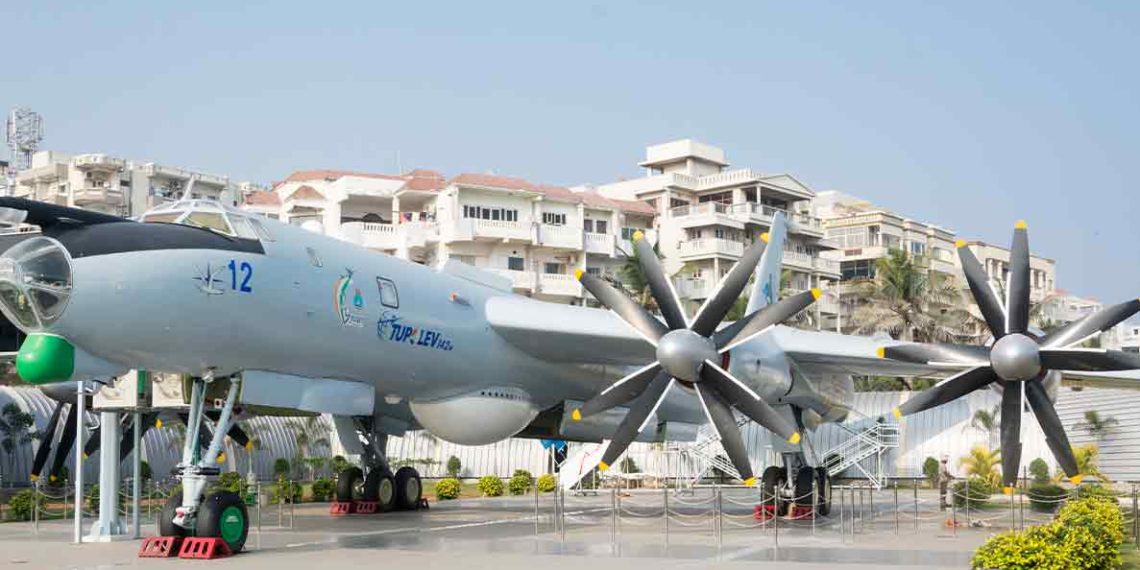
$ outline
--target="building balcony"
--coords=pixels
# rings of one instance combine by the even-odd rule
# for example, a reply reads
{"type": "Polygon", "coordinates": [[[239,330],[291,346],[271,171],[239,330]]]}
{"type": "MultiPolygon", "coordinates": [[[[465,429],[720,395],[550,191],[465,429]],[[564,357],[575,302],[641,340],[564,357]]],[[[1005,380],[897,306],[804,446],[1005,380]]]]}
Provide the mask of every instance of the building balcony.
{"type": "Polygon", "coordinates": [[[690,240],[681,243],[679,250],[680,256],[684,258],[710,257],[715,256],[738,258],[744,253],[744,243],[725,239],[715,238],[703,238],[690,240]]]}
{"type": "Polygon", "coordinates": [[[390,224],[358,222],[346,222],[341,224],[340,231],[341,238],[355,244],[372,249],[387,250],[396,250],[402,245],[402,239],[397,230],[397,226],[390,224]]]}
{"type": "Polygon", "coordinates": [[[68,165],[64,163],[55,163],[42,166],[36,167],[20,171],[17,175],[17,182],[22,185],[31,185],[36,182],[50,182],[58,180],[66,180],[68,172],[68,165]]]}
{"type": "Polygon", "coordinates": [[[444,240],[449,241],[467,241],[480,238],[489,239],[505,240],[532,241],[532,230],[530,222],[515,222],[498,220],[468,219],[457,220],[454,225],[449,226],[444,233],[444,240]]]}
{"type": "Polygon", "coordinates": [[[710,296],[714,290],[713,286],[703,279],[682,278],[675,283],[678,296],[684,299],[704,299],[710,296]]]}
{"type": "Polygon", "coordinates": [[[487,270],[507,278],[511,280],[512,288],[527,291],[534,291],[536,284],[535,272],[525,271],[521,271],[505,269],[487,269],[487,270]]]}
{"type": "Polygon", "coordinates": [[[539,288],[537,292],[549,295],[558,295],[578,297],[581,296],[582,290],[581,284],[575,279],[573,275],[561,274],[551,274],[543,273],[538,275],[539,288]]]}
{"type": "Polygon", "coordinates": [[[72,199],[76,205],[82,207],[93,204],[98,204],[121,205],[124,201],[124,192],[118,188],[96,187],[83,187],[73,190],[72,199]]]}
{"type": "Polygon", "coordinates": [[[114,172],[122,171],[126,165],[125,160],[102,154],[85,154],[76,156],[72,160],[72,164],[77,168],[84,171],[91,170],[114,172]]]}
{"type": "Polygon", "coordinates": [[[782,258],[784,265],[804,270],[811,270],[815,268],[812,257],[810,255],[793,251],[784,251],[782,258]]]}
{"type": "Polygon", "coordinates": [[[582,231],[575,228],[563,225],[540,224],[538,227],[537,244],[543,246],[581,250],[583,245],[582,231]]]}
{"type": "Polygon", "coordinates": [[[584,239],[585,249],[587,253],[600,254],[610,256],[615,255],[615,236],[609,234],[593,233],[587,232],[584,239]]]}
{"type": "Polygon", "coordinates": [[[733,206],[711,202],[678,207],[670,210],[670,216],[678,221],[683,228],[719,225],[740,229],[744,229],[744,222],[737,216],[733,215],[733,206]]]}
{"type": "Polygon", "coordinates": [[[840,265],[837,261],[817,256],[813,258],[813,266],[816,271],[838,277],[841,273],[840,265]]]}

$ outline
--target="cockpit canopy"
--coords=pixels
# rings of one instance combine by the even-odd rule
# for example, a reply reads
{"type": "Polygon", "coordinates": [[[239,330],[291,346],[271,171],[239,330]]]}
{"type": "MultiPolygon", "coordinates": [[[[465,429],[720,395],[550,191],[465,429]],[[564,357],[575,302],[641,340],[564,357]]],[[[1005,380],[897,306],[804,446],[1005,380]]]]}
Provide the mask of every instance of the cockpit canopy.
{"type": "Polygon", "coordinates": [[[216,201],[199,199],[189,199],[159,206],[143,214],[140,221],[144,223],[162,223],[177,224],[202,228],[231,237],[257,240],[259,239],[273,241],[262,224],[248,213],[237,209],[228,207],[216,201]]]}

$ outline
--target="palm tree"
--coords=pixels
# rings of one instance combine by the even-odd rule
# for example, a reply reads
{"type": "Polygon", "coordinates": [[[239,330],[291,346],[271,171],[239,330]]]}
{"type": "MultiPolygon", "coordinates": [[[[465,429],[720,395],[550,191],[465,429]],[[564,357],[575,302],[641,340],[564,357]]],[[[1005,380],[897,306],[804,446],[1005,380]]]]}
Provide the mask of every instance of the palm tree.
{"type": "Polygon", "coordinates": [[[970,453],[959,460],[959,465],[964,468],[967,475],[979,478],[993,487],[1000,485],[1001,477],[999,468],[1000,462],[1000,450],[990,450],[981,445],[976,445],[971,449],[970,453]]]}
{"type": "Polygon", "coordinates": [[[1106,416],[1102,418],[1097,410],[1086,410],[1084,413],[1084,421],[1073,425],[1074,429],[1083,430],[1087,431],[1098,443],[1120,422],[1112,416],[1106,416]]]}
{"type": "Polygon", "coordinates": [[[314,477],[314,464],[302,461],[302,457],[312,457],[316,455],[311,451],[316,447],[329,445],[329,429],[323,416],[317,416],[308,416],[304,420],[296,421],[290,424],[294,432],[297,443],[295,459],[293,465],[299,468],[302,463],[308,463],[310,479],[314,477]]]}
{"type": "Polygon", "coordinates": [[[994,436],[1000,426],[1000,406],[996,405],[993,408],[976,410],[971,420],[969,427],[983,431],[987,434],[987,443],[993,448],[994,436]]]}
{"type": "MultiPolygon", "coordinates": [[[[1072,449],[1077,465],[1078,472],[1081,476],[1092,477],[1106,483],[1111,483],[1111,481],[1098,467],[1099,451],[1098,447],[1094,444],[1087,444],[1080,446],[1073,446],[1072,449]]],[[[1065,475],[1063,472],[1058,472],[1056,479],[1058,480],[1065,475]]]]}
{"type": "Polygon", "coordinates": [[[927,270],[922,257],[912,256],[901,250],[892,250],[886,257],[876,260],[876,274],[873,280],[865,282],[855,289],[863,300],[851,317],[859,334],[868,334],[883,331],[900,340],[919,342],[957,342],[967,335],[967,326],[977,319],[968,312],[960,290],[951,277],[927,270]]]}
{"type": "MultiPolygon", "coordinates": [[[[629,292],[636,301],[651,312],[657,312],[657,304],[650,291],[648,280],[641,267],[639,250],[635,246],[632,252],[624,252],[625,260],[618,270],[618,280],[609,279],[610,282],[629,292]]],[[[660,257],[658,244],[654,244],[653,250],[654,254],[660,257]]]]}
{"type": "MultiPolygon", "coordinates": [[[[16,453],[21,446],[28,444],[41,436],[35,429],[34,416],[22,410],[14,403],[10,402],[4,406],[0,414],[0,447],[4,452],[9,467],[14,469],[16,453]]],[[[0,464],[0,481],[2,481],[5,470],[0,464]]]]}

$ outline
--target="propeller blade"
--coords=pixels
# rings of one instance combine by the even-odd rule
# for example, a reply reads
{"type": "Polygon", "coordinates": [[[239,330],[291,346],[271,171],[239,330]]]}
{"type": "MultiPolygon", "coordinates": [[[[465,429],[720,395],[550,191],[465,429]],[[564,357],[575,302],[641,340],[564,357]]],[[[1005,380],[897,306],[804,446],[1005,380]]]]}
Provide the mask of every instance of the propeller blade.
{"type": "MultiPolygon", "coordinates": [[[[124,430],[122,440],[120,444],[120,461],[125,460],[134,449],[134,429],[138,428],[131,420],[124,430]]],[[[156,414],[140,414],[140,420],[142,423],[140,435],[140,441],[154,424],[154,418],[156,414]]]]}
{"type": "Polygon", "coordinates": [[[1133,299],[1104,309],[1068,324],[1044,337],[1040,342],[1042,348],[1060,348],[1081,342],[1092,335],[1108,330],[1140,311],[1140,299],[1133,299]]]}
{"type": "Polygon", "coordinates": [[[57,452],[54,455],[51,468],[49,472],[49,480],[53,482],[57,480],[61,472],[65,462],[75,441],[76,432],[75,421],[76,409],[75,405],[69,404],[68,410],[61,428],[62,432],[57,448],[57,452]]]}
{"type": "Polygon", "coordinates": [[[680,301],[653,248],[644,238],[644,234],[639,231],[632,236],[637,253],[640,266],[652,293],[665,320],[671,330],[683,329],[688,325],[681,307],[680,301]]]}
{"type": "Polygon", "coordinates": [[[1002,474],[1003,491],[1009,494],[1016,483],[1021,457],[1021,446],[1022,387],[1025,382],[1010,382],[1004,384],[1001,405],[1000,427],[1002,474]]]}
{"type": "Polygon", "coordinates": [[[1030,381],[1025,383],[1027,400],[1046,438],[1046,442],[1062,469],[1074,484],[1079,483],[1081,478],[1072,448],[1060,419],[1051,401],[1043,384],[1038,381],[1030,381]]]}
{"type": "Polygon", "coordinates": [[[243,448],[248,446],[250,439],[246,433],[237,423],[233,423],[227,434],[233,442],[243,448]]]}
{"type": "Polygon", "coordinates": [[[583,418],[614,408],[635,399],[646,390],[661,371],[660,365],[655,362],[619,380],[583,404],[582,408],[576,409],[571,413],[573,421],[579,421],[583,418]]]}
{"type": "Polygon", "coordinates": [[[600,302],[615,313],[650,342],[655,344],[669,329],[638,304],[602,279],[586,273],[581,270],[576,270],[576,276],[586,290],[590,292],[600,302]]]}
{"type": "Polygon", "coordinates": [[[1023,333],[1028,330],[1029,322],[1030,294],[1030,256],[1027,232],[1027,224],[1023,221],[1018,221],[1015,225],[1012,242],[1010,257],[1010,266],[1007,289],[1007,313],[1006,334],[1023,333]]]}
{"type": "Polygon", "coordinates": [[[721,281],[714,295],[708,298],[698,312],[690,328],[693,331],[703,336],[707,336],[714,332],[719,324],[724,318],[742,293],[764,252],[768,238],[767,234],[762,234],[760,238],[745,251],[741,258],[721,281]]]}
{"type": "Polygon", "coordinates": [[[626,450],[632,442],[644,428],[647,421],[661,404],[674,380],[662,371],[653,380],[644,392],[631,407],[612,438],[599,464],[599,470],[607,470],[626,450]]]}
{"type": "Polygon", "coordinates": [[[755,482],[747,452],[741,435],[737,427],[736,420],[730,408],[715,389],[700,382],[695,384],[699,398],[710,421],[714,426],[720,437],[723,448],[740,475],[746,486],[753,486],[755,482]]]}
{"type": "Polygon", "coordinates": [[[879,349],[880,357],[910,363],[935,365],[940,364],[959,365],[963,367],[989,366],[989,349],[981,346],[942,344],[910,344],[887,346],[879,349]]]}
{"type": "Polygon", "coordinates": [[[973,297],[981,313],[995,339],[1001,338],[1005,332],[1005,312],[993,289],[990,285],[987,274],[964,240],[957,240],[956,245],[964,274],[973,297]]]}
{"type": "Polygon", "coordinates": [[[892,411],[896,418],[920,412],[947,403],[987,385],[998,378],[991,367],[986,366],[967,370],[949,378],[932,388],[920,392],[892,411]]]}
{"type": "Polygon", "coordinates": [[[1115,371],[1140,369],[1140,354],[1101,349],[1046,349],[1039,352],[1042,367],[1053,370],[1106,371],[1115,371]]]}
{"type": "Polygon", "coordinates": [[[762,308],[750,314],[719,331],[713,335],[714,342],[719,352],[727,350],[748,340],[772,326],[785,321],[812,304],[823,293],[818,289],[812,289],[780,300],[776,303],[762,308]]]}
{"type": "Polygon", "coordinates": [[[38,480],[44,466],[51,452],[53,441],[55,439],[59,420],[64,404],[63,402],[57,402],[43,433],[35,454],[32,468],[30,474],[30,478],[33,482],[38,480]]]}
{"type": "Polygon", "coordinates": [[[83,448],[83,453],[84,459],[88,458],[99,450],[101,438],[101,430],[102,426],[93,429],[83,448]]]}
{"type": "Polygon", "coordinates": [[[753,421],[776,434],[790,443],[795,444],[799,443],[801,436],[794,426],[765,402],[752,390],[732,375],[711,361],[706,360],[701,370],[702,382],[714,387],[727,403],[741,411],[753,421]]]}

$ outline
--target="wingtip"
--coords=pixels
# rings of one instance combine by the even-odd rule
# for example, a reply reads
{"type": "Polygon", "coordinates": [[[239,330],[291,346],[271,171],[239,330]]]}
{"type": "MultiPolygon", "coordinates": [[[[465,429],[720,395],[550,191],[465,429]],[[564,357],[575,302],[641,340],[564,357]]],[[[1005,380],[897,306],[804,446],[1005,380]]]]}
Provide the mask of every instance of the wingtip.
{"type": "Polygon", "coordinates": [[[960,249],[966,247],[967,243],[965,240],[958,239],[960,240],[956,240],[955,244],[956,248],[960,249]]]}
{"type": "Polygon", "coordinates": [[[644,238],[644,233],[639,230],[634,232],[632,236],[632,240],[636,242],[639,241],[644,238]]]}
{"type": "Polygon", "coordinates": [[[770,240],[770,236],[768,232],[764,232],[759,235],[760,240],[767,244],[770,240]]]}
{"type": "Polygon", "coordinates": [[[754,476],[743,480],[743,484],[747,487],[751,487],[755,486],[756,482],[756,478],[754,476]]]}
{"type": "Polygon", "coordinates": [[[787,439],[788,443],[794,445],[799,444],[802,438],[801,434],[797,430],[787,439]]]}
{"type": "Polygon", "coordinates": [[[1027,228],[1027,224],[1025,220],[1019,220],[1015,223],[1014,228],[1020,230],[1026,230],[1027,228]]]}
{"type": "Polygon", "coordinates": [[[581,421],[582,417],[582,415],[580,411],[580,409],[575,408],[572,412],[571,416],[573,421],[581,421]]]}
{"type": "Polygon", "coordinates": [[[822,296],[822,292],[821,289],[817,288],[812,288],[810,291],[813,298],[813,300],[817,300],[822,296]]]}
{"type": "Polygon", "coordinates": [[[600,471],[606,471],[608,470],[610,466],[606,463],[603,461],[604,462],[599,462],[598,467],[600,471]]]}
{"type": "Polygon", "coordinates": [[[901,409],[898,407],[896,407],[892,409],[892,411],[893,416],[897,419],[901,419],[902,415],[901,409]]]}
{"type": "Polygon", "coordinates": [[[574,276],[576,280],[580,281],[585,273],[582,269],[576,269],[574,272],[574,276]]]}

